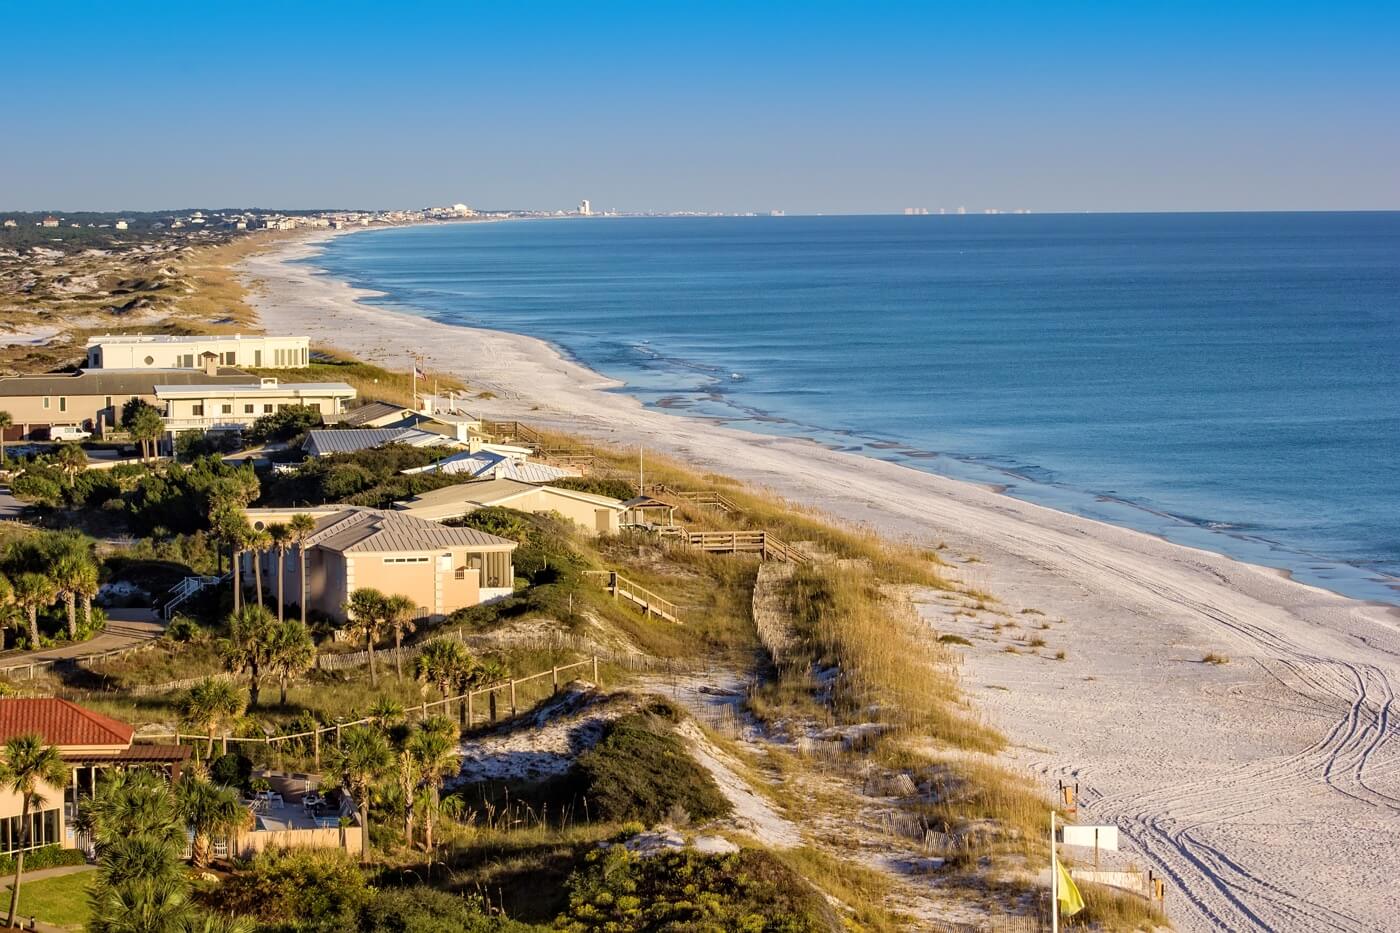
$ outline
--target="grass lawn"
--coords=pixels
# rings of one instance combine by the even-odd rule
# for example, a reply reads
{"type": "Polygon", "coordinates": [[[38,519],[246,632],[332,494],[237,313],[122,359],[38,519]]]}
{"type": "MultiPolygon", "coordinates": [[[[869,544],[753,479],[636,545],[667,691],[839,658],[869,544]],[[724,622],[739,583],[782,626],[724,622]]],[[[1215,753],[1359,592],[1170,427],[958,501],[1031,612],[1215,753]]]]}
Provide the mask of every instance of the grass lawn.
{"type": "MultiPolygon", "coordinates": [[[[23,881],[21,887],[18,920],[33,916],[44,922],[74,930],[82,930],[90,916],[88,896],[90,887],[96,877],[96,871],[89,870],[35,881],[23,881]]],[[[7,882],[0,895],[0,925],[9,907],[11,884],[7,882]]]]}

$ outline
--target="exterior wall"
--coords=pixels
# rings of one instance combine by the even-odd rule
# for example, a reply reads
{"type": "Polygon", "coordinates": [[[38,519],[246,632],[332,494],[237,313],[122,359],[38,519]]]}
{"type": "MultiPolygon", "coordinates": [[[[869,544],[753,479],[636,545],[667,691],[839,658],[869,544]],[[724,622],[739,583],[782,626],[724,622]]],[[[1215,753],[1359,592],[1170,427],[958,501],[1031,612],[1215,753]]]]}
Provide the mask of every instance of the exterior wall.
{"type": "Polygon", "coordinates": [[[309,406],[317,409],[329,420],[343,411],[345,401],[355,396],[354,390],[329,390],[297,391],[293,383],[276,390],[249,389],[239,392],[231,388],[226,391],[212,392],[202,398],[170,398],[165,404],[166,430],[206,429],[226,427],[250,427],[258,418],[289,406],[309,406]]]}
{"type": "MultiPolygon", "coordinates": [[[[65,789],[45,783],[40,785],[39,791],[42,802],[35,805],[35,812],[57,809],[57,836],[53,841],[63,846],[71,848],[66,829],[64,807],[65,789]]],[[[0,788],[0,819],[21,816],[23,801],[21,796],[4,788],[0,788]]]]}
{"type": "Polygon", "coordinates": [[[98,339],[88,346],[88,368],[201,368],[200,354],[211,352],[220,356],[220,365],[278,369],[305,367],[309,361],[309,339],[305,337],[271,337],[256,335],[240,335],[175,341],[163,340],[136,341],[129,338],[98,339]]]}
{"type": "Polygon", "coordinates": [[[600,508],[595,510],[594,532],[598,534],[617,534],[620,529],[620,523],[621,511],[617,509],[600,508]]]}
{"type": "Polygon", "coordinates": [[[379,590],[387,595],[401,595],[410,599],[416,607],[427,610],[430,615],[444,614],[437,591],[437,554],[423,552],[387,555],[367,554],[347,555],[346,562],[348,570],[347,590],[352,593],[357,589],[371,588],[379,590]],[[399,560],[426,558],[422,563],[391,563],[385,562],[399,560]]]}
{"type": "MultiPolygon", "coordinates": [[[[344,620],[343,602],[357,589],[372,588],[389,595],[404,595],[431,618],[441,618],[459,609],[475,605],[513,591],[513,567],[509,552],[473,552],[465,548],[454,548],[438,551],[385,554],[357,553],[345,556],[346,573],[344,583],[345,595],[333,607],[328,600],[311,603],[339,620],[344,620]],[[409,563],[397,562],[410,557],[427,559],[422,562],[409,563]],[[483,585],[483,580],[502,584],[494,589],[483,585]]],[[[341,559],[331,551],[325,555],[327,568],[334,568],[341,559]]]]}
{"type": "MultiPolygon", "coordinates": [[[[110,427],[119,419],[121,408],[132,396],[54,395],[50,396],[11,396],[0,399],[0,408],[11,414],[15,426],[6,432],[7,441],[33,437],[35,432],[59,425],[76,425],[93,431],[99,424],[110,427]]],[[[135,396],[154,404],[155,396],[135,396]]]]}

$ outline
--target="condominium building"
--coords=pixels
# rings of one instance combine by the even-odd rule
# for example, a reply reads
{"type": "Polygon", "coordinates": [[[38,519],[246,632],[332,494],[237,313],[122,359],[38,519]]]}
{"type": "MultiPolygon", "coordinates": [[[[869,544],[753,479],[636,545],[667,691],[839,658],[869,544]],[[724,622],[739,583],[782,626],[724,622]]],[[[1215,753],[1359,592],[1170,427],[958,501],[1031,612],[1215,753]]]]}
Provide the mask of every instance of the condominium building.
{"type": "Polygon", "coordinates": [[[265,377],[254,381],[232,384],[160,385],[155,387],[155,396],[165,418],[166,428],[171,436],[186,430],[221,431],[249,428],[258,418],[292,406],[305,406],[320,412],[324,420],[334,422],[345,409],[346,403],[356,397],[356,389],[342,382],[313,383],[282,383],[274,377],[265,377]]]}
{"type": "Polygon", "coordinates": [[[227,335],[182,336],[141,334],[119,334],[88,338],[87,344],[87,367],[91,369],[106,368],[129,369],[152,368],[204,368],[210,359],[219,366],[284,369],[306,367],[309,363],[309,338],[305,336],[227,335]]]}

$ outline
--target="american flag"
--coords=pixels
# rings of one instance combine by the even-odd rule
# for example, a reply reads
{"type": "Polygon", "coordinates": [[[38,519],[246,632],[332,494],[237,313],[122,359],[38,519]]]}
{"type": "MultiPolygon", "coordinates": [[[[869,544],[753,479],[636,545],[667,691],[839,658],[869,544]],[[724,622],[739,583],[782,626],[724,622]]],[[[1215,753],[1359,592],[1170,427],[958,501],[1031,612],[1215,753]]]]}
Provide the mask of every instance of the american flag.
{"type": "Polygon", "coordinates": [[[428,379],[427,374],[415,363],[413,370],[414,376],[420,379],[428,379]]]}

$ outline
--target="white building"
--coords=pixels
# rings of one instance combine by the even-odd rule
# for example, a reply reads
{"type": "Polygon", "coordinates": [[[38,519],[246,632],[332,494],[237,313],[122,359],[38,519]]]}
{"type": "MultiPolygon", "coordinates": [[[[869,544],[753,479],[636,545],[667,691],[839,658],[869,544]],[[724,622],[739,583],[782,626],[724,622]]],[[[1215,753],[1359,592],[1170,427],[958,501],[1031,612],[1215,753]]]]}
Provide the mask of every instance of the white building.
{"type": "Polygon", "coordinates": [[[306,367],[309,363],[309,338],[305,336],[225,335],[188,336],[121,334],[88,338],[87,344],[87,369],[205,368],[205,355],[212,354],[217,365],[280,369],[306,367]]]}
{"type": "Polygon", "coordinates": [[[177,385],[159,385],[155,387],[157,406],[162,409],[167,432],[172,436],[186,430],[222,431],[249,428],[258,418],[292,406],[305,406],[320,412],[324,421],[334,423],[345,410],[346,403],[356,397],[356,389],[344,383],[280,383],[276,378],[266,377],[253,382],[232,384],[177,385]]]}
{"type": "Polygon", "coordinates": [[[128,221],[119,219],[115,222],[114,227],[117,230],[127,230],[129,226],[128,221]]]}
{"type": "Polygon", "coordinates": [[[591,202],[586,199],[580,202],[578,210],[578,213],[583,216],[592,216],[591,202]]]}

